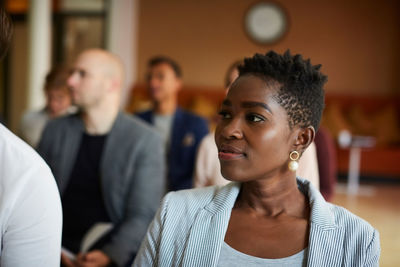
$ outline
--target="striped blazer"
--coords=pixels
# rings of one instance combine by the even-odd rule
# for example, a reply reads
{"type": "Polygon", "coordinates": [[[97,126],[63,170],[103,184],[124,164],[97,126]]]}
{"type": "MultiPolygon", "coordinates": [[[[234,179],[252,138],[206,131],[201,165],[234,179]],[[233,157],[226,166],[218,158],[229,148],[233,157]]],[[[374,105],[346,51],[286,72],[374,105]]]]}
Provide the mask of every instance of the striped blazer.
{"type": "MultiPolygon", "coordinates": [[[[216,266],[224,239],[230,217],[231,211],[240,190],[240,183],[231,183],[223,187],[210,187],[172,192],[166,195],[148,231],[135,260],[133,266],[216,266]]],[[[305,180],[297,178],[299,188],[304,194],[308,195],[311,209],[309,243],[307,259],[307,266],[378,266],[380,252],[379,233],[365,221],[343,208],[326,202],[318,190],[305,180]]]]}

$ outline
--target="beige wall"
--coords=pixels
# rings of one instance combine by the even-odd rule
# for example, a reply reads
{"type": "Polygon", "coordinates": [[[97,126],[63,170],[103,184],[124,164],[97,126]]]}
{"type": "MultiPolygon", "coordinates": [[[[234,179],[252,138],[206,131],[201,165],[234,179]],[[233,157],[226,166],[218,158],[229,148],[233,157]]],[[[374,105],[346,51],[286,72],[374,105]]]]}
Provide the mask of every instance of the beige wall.
{"type": "Polygon", "coordinates": [[[282,52],[289,48],[295,53],[299,53],[311,58],[314,63],[323,63],[323,71],[329,75],[329,81],[326,88],[328,92],[338,92],[360,94],[381,94],[399,92],[400,55],[398,50],[400,43],[399,39],[400,1],[375,1],[369,0],[359,1],[337,0],[333,1],[307,0],[302,1],[294,0],[277,1],[286,9],[290,22],[289,31],[283,40],[274,45],[261,46],[249,41],[243,29],[243,19],[246,9],[257,0],[208,0],[198,1],[176,0],[142,0],[140,3],[138,59],[138,82],[144,82],[147,58],[159,54],[168,55],[180,62],[184,71],[184,81],[189,86],[222,86],[224,73],[228,65],[236,59],[272,49],[282,52]]]}

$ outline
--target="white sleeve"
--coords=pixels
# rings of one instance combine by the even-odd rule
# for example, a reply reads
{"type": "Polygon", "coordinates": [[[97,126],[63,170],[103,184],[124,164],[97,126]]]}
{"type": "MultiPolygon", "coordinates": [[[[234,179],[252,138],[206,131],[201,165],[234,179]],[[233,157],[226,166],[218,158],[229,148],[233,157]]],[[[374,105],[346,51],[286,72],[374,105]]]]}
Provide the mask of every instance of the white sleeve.
{"type": "Polygon", "coordinates": [[[22,141],[11,138],[10,142],[18,143],[11,146],[4,145],[0,152],[0,214],[1,242],[0,263],[1,267],[44,266],[60,266],[61,237],[62,225],[62,214],[60,198],[54,178],[49,168],[37,154],[25,144],[21,145],[22,141]]]}

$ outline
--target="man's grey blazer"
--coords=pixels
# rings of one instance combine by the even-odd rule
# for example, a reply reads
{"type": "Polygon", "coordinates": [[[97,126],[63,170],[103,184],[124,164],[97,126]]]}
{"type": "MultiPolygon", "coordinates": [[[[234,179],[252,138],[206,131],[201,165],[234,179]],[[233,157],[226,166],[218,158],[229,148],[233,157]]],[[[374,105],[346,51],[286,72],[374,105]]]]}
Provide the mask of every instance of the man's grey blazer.
{"type": "MultiPolygon", "coordinates": [[[[152,266],[166,267],[177,266],[217,267],[221,249],[229,222],[232,209],[235,203],[241,187],[241,183],[231,183],[223,187],[209,187],[168,193],[164,199],[151,225],[135,260],[133,267],[152,266]]],[[[298,189],[308,196],[311,209],[309,241],[307,253],[307,266],[321,266],[375,267],[379,265],[380,245],[378,232],[364,220],[356,216],[345,209],[326,202],[318,190],[311,185],[309,181],[297,178],[298,189]]]]}
{"type": "MultiPolygon", "coordinates": [[[[164,146],[159,135],[142,121],[125,114],[119,113],[110,132],[107,137],[100,165],[101,183],[105,206],[114,226],[113,233],[110,242],[105,245],[102,250],[119,266],[123,266],[138,250],[147,228],[159,205],[162,196],[165,191],[165,173],[164,146]]],[[[62,196],[68,184],[85,128],[79,113],[50,121],[46,126],[37,150],[51,168],[62,196]]]]}

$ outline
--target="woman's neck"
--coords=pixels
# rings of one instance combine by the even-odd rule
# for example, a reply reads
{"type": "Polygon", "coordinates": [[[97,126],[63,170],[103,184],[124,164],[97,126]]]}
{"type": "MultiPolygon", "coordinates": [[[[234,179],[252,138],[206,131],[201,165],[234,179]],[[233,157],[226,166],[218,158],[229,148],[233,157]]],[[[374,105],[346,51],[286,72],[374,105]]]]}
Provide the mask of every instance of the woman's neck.
{"type": "Polygon", "coordinates": [[[235,208],[245,209],[256,214],[268,216],[277,216],[284,213],[290,215],[298,217],[303,217],[307,216],[309,208],[307,197],[298,189],[296,180],[291,174],[290,177],[279,177],[279,179],[255,180],[257,181],[243,182],[241,190],[235,205],[235,208]]]}

